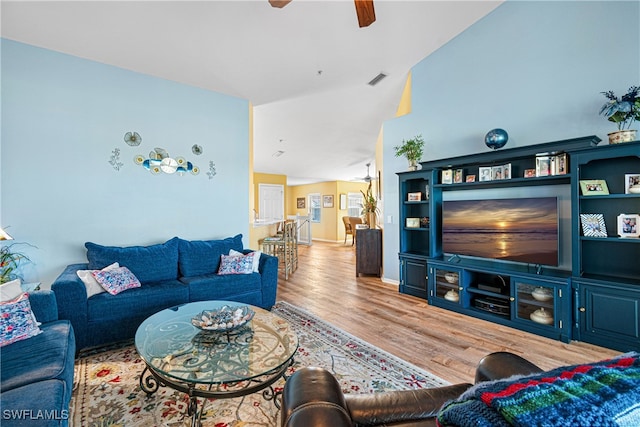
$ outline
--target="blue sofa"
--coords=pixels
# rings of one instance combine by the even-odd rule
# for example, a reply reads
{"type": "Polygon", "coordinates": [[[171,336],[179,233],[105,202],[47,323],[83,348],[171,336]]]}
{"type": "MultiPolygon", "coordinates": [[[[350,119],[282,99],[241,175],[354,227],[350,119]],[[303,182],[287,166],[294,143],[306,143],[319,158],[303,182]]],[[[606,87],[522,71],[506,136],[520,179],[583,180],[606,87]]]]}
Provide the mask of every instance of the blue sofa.
{"type": "Polygon", "coordinates": [[[222,275],[217,274],[222,255],[228,255],[231,249],[247,254],[252,251],[243,249],[242,234],[225,239],[202,241],[189,241],[177,237],[159,245],[122,247],[103,246],[86,242],[88,263],[68,265],[51,286],[56,295],[60,318],[70,320],[74,330],[78,350],[133,338],[138,327],[147,317],[163,309],[188,302],[210,300],[229,300],[271,309],[276,299],[278,272],[278,259],[262,253],[259,260],[259,271],[249,274],[238,274],[222,275]],[[86,287],[77,274],[78,270],[101,269],[115,262],[128,268],[141,283],[141,287],[126,290],[116,295],[101,293],[88,298],[86,287]]]}
{"type": "Polygon", "coordinates": [[[1,410],[0,423],[3,427],[18,426],[38,427],[43,426],[67,426],[74,374],[75,340],[71,323],[66,320],[59,320],[55,295],[52,291],[34,291],[28,296],[32,311],[39,322],[42,333],[27,339],[10,344],[1,348],[0,404],[1,410]]]}

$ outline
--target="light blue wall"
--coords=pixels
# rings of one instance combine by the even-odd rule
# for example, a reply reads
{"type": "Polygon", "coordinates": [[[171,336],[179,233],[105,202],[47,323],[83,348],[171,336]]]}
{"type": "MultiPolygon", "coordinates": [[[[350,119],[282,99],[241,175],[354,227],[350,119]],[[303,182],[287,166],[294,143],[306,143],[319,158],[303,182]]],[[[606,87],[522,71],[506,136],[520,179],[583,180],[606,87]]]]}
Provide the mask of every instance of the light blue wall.
{"type": "Polygon", "coordinates": [[[508,148],[597,134],[606,144],[608,132],[616,131],[616,126],[597,114],[605,99],[599,92],[612,90],[618,95],[625,93],[630,86],[640,84],[640,3],[627,1],[615,2],[568,1],[564,2],[508,1],[446,45],[414,67],[412,74],[412,114],[385,122],[383,155],[385,211],[384,268],[385,279],[398,281],[398,180],[395,172],[406,170],[406,159],[394,157],[393,147],[405,139],[421,133],[426,141],[424,161],[488,151],[483,136],[493,128],[502,127],[509,132],[508,148]]]}
{"type": "Polygon", "coordinates": [[[242,233],[247,243],[249,216],[249,101],[160,79],[3,39],[2,44],[2,120],[0,221],[18,241],[27,242],[37,247],[18,246],[35,261],[25,272],[25,280],[42,282],[47,288],[66,264],[86,261],[84,242],[89,241],[109,245],[142,245],[162,242],[174,236],[195,239],[219,238],[242,233]],[[134,155],[147,155],[155,147],[165,148],[171,156],[184,156],[202,169],[199,175],[154,175],[134,163],[134,155]],[[139,147],[130,147],[122,140],[126,131],[138,131],[144,139],[139,147]],[[120,149],[121,171],[116,171],[108,162],[115,148],[120,149]],[[208,178],[209,161],[214,161],[217,173],[213,180],[208,178]],[[200,144],[205,152],[198,157],[190,151],[193,144],[200,144]]]}

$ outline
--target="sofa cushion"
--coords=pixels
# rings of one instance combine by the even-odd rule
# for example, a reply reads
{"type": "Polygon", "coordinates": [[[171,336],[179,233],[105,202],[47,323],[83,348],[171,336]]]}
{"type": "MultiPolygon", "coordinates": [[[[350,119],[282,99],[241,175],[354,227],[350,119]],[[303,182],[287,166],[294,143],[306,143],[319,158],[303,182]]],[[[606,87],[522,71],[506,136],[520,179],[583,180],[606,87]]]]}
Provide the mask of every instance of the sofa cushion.
{"type": "Polygon", "coordinates": [[[0,301],[3,302],[9,301],[14,299],[21,295],[24,291],[22,290],[21,281],[20,279],[16,279],[5,283],[0,284],[0,301]]]}
{"type": "Polygon", "coordinates": [[[116,295],[126,290],[139,287],[142,285],[131,271],[125,267],[119,267],[111,270],[98,270],[93,272],[92,275],[101,286],[111,295],[116,295]]]}
{"type": "Polygon", "coordinates": [[[218,272],[219,275],[234,274],[249,274],[253,273],[254,254],[242,255],[221,255],[221,260],[218,272]]]}
{"type": "Polygon", "coordinates": [[[27,340],[17,342],[2,350],[2,363],[0,364],[3,399],[4,404],[4,392],[28,384],[51,379],[66,381],[70,384],[73,383],[75,347],[75,340],[70,322],[63,320],[48,323],[41,325],[42,333],[27,340]],[[25,363],[28,358],[31,362],[25,363]]]}
{"type": "Polygon", "coordinates": [[[187,302],[189,297],[189,289],[182,282],[175,280],[155,282],[145,284],[138,288],[134,288],[113,296],[107,293],[95,295],[88,303],[88,322],[99,320],[106,322],[136,317],[146,317],[162,309],[187,302]]]}
{"type": "MultiPolygon", "coordinates": [[[[253,272],[260,273],[259,269],[260,259],[262,252],[263,251],[258,250],[257,251],[253,251],[249,252],[249,254],[253,254],[253,272]]],[[[229,255],[235,256],[238,255],[245,255],[245,253],[236,251],[232,249],[231,251],[230,249],[229,255]]]]}
{"type": "Polygon", "coordinates": [[[85,285],[87,294],[87,299],[99,293],[106,292],[105,288],[102,287],[94,277],[93,274],[94,272],[101,271],[112,270],[120,267],[117,262],[108,266],[101,270],[78,270],[76,273],[85,285]]]}
{"type": "MultiPolygon", "coordinates": [[[[230,300],[247,303],[252,303],[246,300],[241,301],[234,297],[240,295],[251,293],[255,293],[261,295],[261,287],[262,283],[260,274],[254,273],[243,275],[218,275],[216,274],[193,277],[184,277],[179,280],[188,285],[190,296],[190,301],[219,300],[230,300]]],[[[257,305],[261,304],[261,299],[252,302],[257,305]]]]}
{"type": "Polygon", "coordinates": [[[198,276],[215,273],[219,270],[221,255],[227,255],[232,250],[242,252],[243,248],[242,237],[242,233],[235,236],[219,240],[197,241],[191,241],[180,239],[179,246],[179,269],[181,276],[188,277],[198,276]]]}
{"type": "Polygon", "coordinates": [[[4,302],[0,302],[1,311],[0,320],[0,348],[13,343],[33,337],[41,333],[41,331],[31,309],[27,292],[22,294],[12,300],[4,302]]]}
{"type": "Polygon", "coordinates": [[[102,269],[117,261],[120,266],[125,266],[135,275],[142,284],[167,280],[175,280],[178,276],[178,245],[179,239],[176,237],[162,244],[147,246],[137,246],[123,247],[103,246],[90,242],[84,243],[87,249],[88,269],[95,270],[102,269]]]}

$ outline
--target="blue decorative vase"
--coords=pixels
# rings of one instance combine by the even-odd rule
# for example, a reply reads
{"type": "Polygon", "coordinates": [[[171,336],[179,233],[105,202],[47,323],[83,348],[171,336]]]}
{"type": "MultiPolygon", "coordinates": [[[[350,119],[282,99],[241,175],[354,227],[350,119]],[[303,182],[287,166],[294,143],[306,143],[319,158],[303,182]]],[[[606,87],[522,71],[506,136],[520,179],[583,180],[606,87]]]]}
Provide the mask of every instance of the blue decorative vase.
{"type": "Polygon", "coordinates": [[[485,137],[485,144],[490,148],[496,150],[505,146],[508,140],[508,135],[506,131],[500,128],[496,128],[488,132],[485,137]]]}

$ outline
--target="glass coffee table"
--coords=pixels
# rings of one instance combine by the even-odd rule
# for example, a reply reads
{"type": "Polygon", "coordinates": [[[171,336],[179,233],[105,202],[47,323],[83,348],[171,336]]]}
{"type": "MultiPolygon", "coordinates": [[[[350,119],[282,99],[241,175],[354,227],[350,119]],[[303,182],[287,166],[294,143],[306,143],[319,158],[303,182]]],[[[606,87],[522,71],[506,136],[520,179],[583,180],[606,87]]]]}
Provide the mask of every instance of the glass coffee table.
{"type": "Polygon", "coordinates": [[[135,347],[146,365],[140,377],[140,388],[150,396],[161,386],[166,386],[187,394],[190,400],[187,413],[191,417],[193,426],[199,425],[206,399],[198,412],[198,398],[234,398],[262,391],[263,397],[279,406],[273,384],[281,378],[286,378],[286,371],[293,363],[293,358],[298,346],[298,339],[288,322],[276,315],[257,307],[247,306],[256,313],[251,321],[230,332],[204,331],[191,324],[191,319],[206,310],[216,310],[225,305],[235,307],[248,305],[229,301],[205,301],[185,304],[163,310],[147,318],[137,330],[135,337],[135,347]]]}

